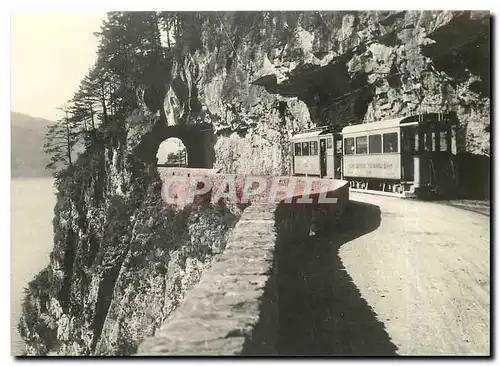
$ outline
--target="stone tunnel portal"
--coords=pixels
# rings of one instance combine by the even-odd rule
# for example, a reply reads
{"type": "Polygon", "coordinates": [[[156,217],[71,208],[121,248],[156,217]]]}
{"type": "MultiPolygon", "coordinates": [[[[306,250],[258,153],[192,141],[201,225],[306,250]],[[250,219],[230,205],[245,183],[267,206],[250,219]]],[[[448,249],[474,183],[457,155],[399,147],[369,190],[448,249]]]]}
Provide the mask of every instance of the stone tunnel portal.
{"type": "Polygon", "coordinates": [[[148,136],[146,136],[141,145],[140,153],[145,161],[155,161],[161,163],[157,156],[161,144],[166,140],[173,137],[179,139],[185,147],[187,158],[187,167],[192,168],[213,168],[215,160],[214,148],[215,140],[213,128],[211,124],[201,124],[168,126],[159,122],[148,136]]]}

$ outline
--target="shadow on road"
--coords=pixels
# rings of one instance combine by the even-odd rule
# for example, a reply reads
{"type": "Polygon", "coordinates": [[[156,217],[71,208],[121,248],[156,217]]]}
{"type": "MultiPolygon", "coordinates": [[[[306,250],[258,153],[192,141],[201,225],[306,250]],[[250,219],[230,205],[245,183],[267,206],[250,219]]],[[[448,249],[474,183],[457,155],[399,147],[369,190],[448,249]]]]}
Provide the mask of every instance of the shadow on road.
{"type": "Polygon", "coordinates": [[[446,205],[473,212],[485,216],[490,216],[491,210],[490,205],[491,207],[491,201],[467,200],[443,200],[441,201],[435,201],[435,203],[446,205]]]}
{"type": "Polygon", "coordinates": [[[478,200],[489,200],[491,196],[491,161],[489,157],[484,155],[468,153],[463,152],[458,154],[456,158],[459,175],[459,199],[478,200]]]}
{"type": "MultiPolygon", "coordinates": [[[[383,324],[376,319],[376,315],[360,294],[356,286],[342,264],[337,250],[344,244],[376,229],[380,224],[380,210],[377,206],[351,201],[341,222],[334,227],[325,228],[312,237],[301,235],[296,236],[278,231],[279,241],[276,254],[279,265],[276,278],[278,291],[278,328],[277,351],[279,355],[342,355],[357,356],[378,355],[382,356],[396,355],[396,346],[392,344],[383,324]]],[[[281,213],[281,215],[290,215],[290,213],[281,213]]]]}

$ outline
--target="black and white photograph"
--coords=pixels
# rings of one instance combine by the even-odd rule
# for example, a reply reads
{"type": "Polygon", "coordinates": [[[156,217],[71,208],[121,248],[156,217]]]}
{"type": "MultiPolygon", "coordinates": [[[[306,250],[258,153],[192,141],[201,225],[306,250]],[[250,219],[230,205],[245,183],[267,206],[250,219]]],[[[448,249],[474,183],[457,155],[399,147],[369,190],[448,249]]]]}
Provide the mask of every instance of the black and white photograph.
{"type": "Polygon", "coordinates": [[[489,10],[295,10],[225,11],[215,8],[211,11],[144,10],[140,11],[11,11],[10,16],[10,228],[10,242],[10,352],[14,360],[58,356],[298,356],[317,357],[492,356],[492,189],[493,13],[489,10]]]}

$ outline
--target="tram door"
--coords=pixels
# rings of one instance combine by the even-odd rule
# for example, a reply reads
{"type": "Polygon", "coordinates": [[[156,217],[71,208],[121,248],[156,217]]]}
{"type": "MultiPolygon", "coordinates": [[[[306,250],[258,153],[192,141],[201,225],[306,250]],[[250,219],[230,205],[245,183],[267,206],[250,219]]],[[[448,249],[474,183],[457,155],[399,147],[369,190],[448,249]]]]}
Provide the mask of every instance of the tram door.
{"type": "Polygon", "coordinates": [[[320,141],[320,173],[321,177],[323,177],[327,176],[327,153],[326,142],[326,138],[321,138],[320,141]]]}
{"type": "Polygon", "coordinates": [[[409,182],[414,181],[415,176],[414,161],[414,156],[418,154],[418,141],[419,137],[417,132],[417,128],[413,126],[409,127],[405,127],[401,129],[401,153],[402,175],[402,180],[409,182]]]}
{"type": "Polygon", "coordinates": [[[340,134],[335,134],[332,143],[332,147],[334,154],[334,165],[334,173],[333,177],[336,179],[342,179],[342,150],[343,152],[342,143],[342,135],[340,134]]]}

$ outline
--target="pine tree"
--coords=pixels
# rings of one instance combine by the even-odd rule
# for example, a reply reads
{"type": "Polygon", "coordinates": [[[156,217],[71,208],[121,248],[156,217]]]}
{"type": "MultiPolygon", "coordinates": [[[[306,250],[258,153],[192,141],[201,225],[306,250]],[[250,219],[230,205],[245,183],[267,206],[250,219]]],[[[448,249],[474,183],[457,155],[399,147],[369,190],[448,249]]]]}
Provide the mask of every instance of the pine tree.
{"type": "Polygon", "coordinates": [[[65,108],[61,108],[66,115],[58,121],[48,127],[48,130],[45,137],[46,141],[43,147],[45,153],[49,155],[50,159],[46,167],[48,169],[56,169],[59,167],[72,166],[72,158],[71,154],[76,141],[71,126],[71,120],[68,114],[68,110],[65,108]]]}
{"type": "Polygon", "coordinates": [[[159,13],[153,12],[108,12],[108,17],[97,35],[100,41],[96,70],[99,70],[97,75],[104,84],[111,85],[113,93],[108,95],[117,98],[114,102],[115,110],[131,110],[137,107],[135,90],[141,85],[146,85],[155,89],[159,89],[164,86],[164,80],[161,75],[166,72],[164,51],[161,44],[160,27],[162,23],[159,13]]]}
{"type": "MultiPolygon", "coordinates": [[[[140,87],[150,90],[149,108],[160,110],[164,102],[158,97],[165,87],[165,73],[169,71],[166,65],[165,51],[161,44],[160,27],[164,27],[164,17],[158,12],[110,12],[103,24],[100,32],[96,34],[100,42],[95,65],[90,69],[65,109],[66,116],[50,127],[46,135],[45,152],[50,155],[50,162],[47,167],[53,169],[61,164],[72,166],[71,150],[75,145],[81,143],[87,148],[93,144],[106,144],[113,140],[114,132],[120,129],[120,124],[131,111],[137,107],[136,90],[140,87]]],[[[180,25],[177,15],[171,19],[172,24],[180,25]]]]}
{"type": "Polygon", "coordinates": [[[94,66],[82,81],[79,89],[74,95],[71,101],[71,109],[75,117],[83,126],[83,130],[88,131],[95,137],[95,133],[101,121],[105,127],[109,121],[110,113],[113,113],[112,97],[114,90],[108,81],[108,78],[94,66]]]}

